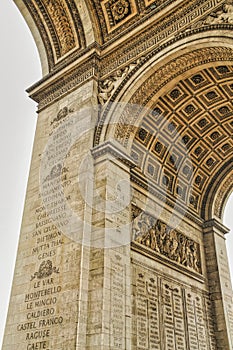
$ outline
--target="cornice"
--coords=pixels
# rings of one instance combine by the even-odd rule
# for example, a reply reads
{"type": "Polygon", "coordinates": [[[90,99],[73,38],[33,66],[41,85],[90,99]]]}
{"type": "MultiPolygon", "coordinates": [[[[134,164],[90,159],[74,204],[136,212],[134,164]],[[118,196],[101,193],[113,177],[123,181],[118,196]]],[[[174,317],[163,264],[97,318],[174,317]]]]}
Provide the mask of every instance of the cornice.
{"type": "Polygon", "coordinates": [[[211,220],[206,221],[203,223],[203,227],[204,233],[208,233],[214,231],[212,230],[216,230],[218,234],[219,233],[224,235],[227,234],[230,230],[228,228],[219,221],[215,219],[211,219],[211,220]]]}
{"type": "MultiPolygon", "coordinates": [[[[113,140],[113,142],[108,141],[106,142],[101,144],[93,148],[91,151],[93,158],[97,161],[99,161],[102,156],[104,156],[108,155],[114,159],[118,160],[125,165],[126,165],[130,168],[136,167],[134,162],[124,151],[119,148],[120,145],[116,145],[113,140]]],[[[104,160],[106,160],[106,157],[104,157],[104,160]]]]}
{"type": "Polygon", "coordinates": [[[52,72],[28,89],[27,91],[32,99],[38,103],[38,111],[40,111],[47,107],[53,103],[57,100],[74,90],[89,80],[92,79],[98,80],[99,74],[99,55],[94,48],[84,58],[82,55],[81,59],[68,67],[52,72]]]}

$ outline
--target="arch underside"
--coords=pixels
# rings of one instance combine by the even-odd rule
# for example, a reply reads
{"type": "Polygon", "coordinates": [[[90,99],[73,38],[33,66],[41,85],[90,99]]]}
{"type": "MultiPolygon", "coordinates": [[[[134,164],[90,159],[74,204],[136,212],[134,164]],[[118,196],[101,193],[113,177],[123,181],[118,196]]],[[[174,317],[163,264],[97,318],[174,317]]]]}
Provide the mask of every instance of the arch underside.
{"type": "Polygon", "coordinates": [[[172,206],[178,203],[181,209],[205,220],[215,217],[221,219],[223,214],[223,203],[232,189],[233,159],[233,108],[232,104],[233,90],[233,52],[231,48],[217,46],[190,50],[190,52],[179,55],[163,64],[153,65],[147,70],[139,69],[128,82],[129,90],[121,86],[119,90],[119,98],[115,92],[115,100],[111,101],[105,108],[110,116],[108,122],[110,126],[105,129],[105,138],[114,138],[125,148],[135,163],[135,167],[132,171],[132,180],[160,198],[166,198],[167,202],[172,206]]]}

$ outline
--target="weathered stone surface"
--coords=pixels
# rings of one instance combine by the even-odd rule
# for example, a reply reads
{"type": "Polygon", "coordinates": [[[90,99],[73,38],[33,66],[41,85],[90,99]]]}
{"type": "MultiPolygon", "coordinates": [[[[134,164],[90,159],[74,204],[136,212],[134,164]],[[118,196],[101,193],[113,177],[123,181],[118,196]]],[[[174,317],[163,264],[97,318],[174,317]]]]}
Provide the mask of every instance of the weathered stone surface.
{"type": "Polygon", "coordinates": [[[38,120],[18,252],[3,346],[3,350],[108,350],[157,350],[231,350],[233,346],[233,315],[232,292],[224,236],[227,230],[222,224],[223,207],[232,188],[233,126],[231,99],[233,95],[232,4],[218,0],[188,1],[110,0],[99,1],[67,0],[15,0],[33,32],[40,53],[44,74],[43,79],[28,90],[30,94],[38,103],[38,120]]]}

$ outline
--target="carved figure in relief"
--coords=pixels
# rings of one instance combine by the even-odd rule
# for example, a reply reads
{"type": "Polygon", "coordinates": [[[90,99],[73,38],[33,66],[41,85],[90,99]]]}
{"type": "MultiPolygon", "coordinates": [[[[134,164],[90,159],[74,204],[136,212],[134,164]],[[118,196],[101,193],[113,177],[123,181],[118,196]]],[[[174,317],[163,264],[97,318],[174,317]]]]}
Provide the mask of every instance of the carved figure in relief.
{"type": "Polygon", "coordinates": [[[160,252],[163,252],[164,242],[167,232],[166,233],[167,229],[166,231],[166,225],[159,220],[158,223],[158,228],[159,242],[160,252]]]}
{"type": "Polygon", "coordinates": [[[198,250],[197,243],[193,242],[192,243],[190,247],[190,248],[192,252],[192,256],[191,254],[192,260],[192,264],[190,265],[194,266],[195,269],[198,270],[200,269],[198,255],[198,250]]]}
{"type": "Polygon", "coordinates": [[[113,75],[102,82],[99,87],[99,95],[98,93],[99,102],[103,105],[105,104],[107,100],[111,97],[116,88],[121,82],[125,77],[127,74],[127,68],[125,69],[118,69],[113,75]]]}
{"type": "Polygon", "coordinates": [[[107,100],[111,97],[111,94],[114,89],[113,79],[106,79],[99,87],[100,92],[99,93],[98,95],[99,101],[103,106],[107,100]]]}
{"type": "Polygon", "coordinates": [[[192,241],[188,240],[184,243],[186,243],[185,246],[186,263],[186,266],[191,267],[193,267],[192,262],[193,258],[192,260],[192,253],[190,248],[191,244],[191,242],[192,241]]]}
{"type": "Polygon", "coordinates": [[[175,230],[172,230],[170,233],[171,240],[171,244],[170,248],[169,257],[171,257],[171,258],[176,260],[178,259],[178,255],[177,253],[179,244],[177,234],[175,230]]]}
{"type": "Polygon", "coordinates": [[[171,243],[170,238],[170,233],[168,232],[166,232],[166,234],[163,240],[163,253],[168,256],[170,255],[170,247],[171,243]]]}
{"type": "Polygon", "coordinates": [[[152,226],[149,230],[151,243],[151,249],[155,250],[156,252],[160,252],[159,246],[158,243],[158,231],[156,226],[154,220],[152,220],[152,226]]]}
{"type": "Polygon", "coordinates": [[[206,25],[214,24],[227,23],[233,23],[233,3],[231,2],[227,3],[222,6],[222,9],[214,13],[212,13],[204,20],[203,24],[206,25]]]}
{"type": "Polygon", "coordinates": [[[130,63],[129,65],[124,68],[116,70],[113,74],[102,82],[100,83],[99,88],[98,99],[99,97],[99,102],[103,105],[108,101],[113,94],[116,89],[129,73],[139,64],[142,59],[142,57],[135,62],[130,63]]]}

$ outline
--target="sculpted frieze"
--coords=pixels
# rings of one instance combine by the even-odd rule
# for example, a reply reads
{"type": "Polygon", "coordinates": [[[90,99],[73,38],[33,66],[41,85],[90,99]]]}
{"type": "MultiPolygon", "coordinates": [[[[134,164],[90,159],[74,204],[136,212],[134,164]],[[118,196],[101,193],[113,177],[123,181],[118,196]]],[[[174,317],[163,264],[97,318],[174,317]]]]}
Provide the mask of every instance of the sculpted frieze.
{"type": "Polygon", "coordinates": [[[177,230],[170,227],[165,223],[142,211],[139,215],[134,218],[132,231],[133,233],[133,241],[134,241],[161,255],[165,256],[165,257],[199,273],[201,273],[200,248],[199,244],[192,239],[177,230]]]}

